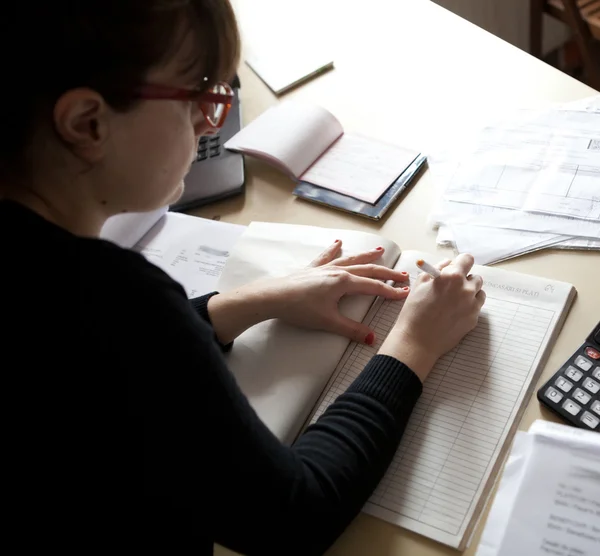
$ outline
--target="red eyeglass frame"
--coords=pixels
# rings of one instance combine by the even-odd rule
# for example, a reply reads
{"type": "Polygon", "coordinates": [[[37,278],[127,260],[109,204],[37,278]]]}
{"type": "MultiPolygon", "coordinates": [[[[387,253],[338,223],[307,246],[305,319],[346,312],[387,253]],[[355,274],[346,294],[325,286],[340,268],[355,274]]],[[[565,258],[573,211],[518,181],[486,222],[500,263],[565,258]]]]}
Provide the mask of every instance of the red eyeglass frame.
{"type": "Polygon", "coordinates": [[[148,84],[138,87],[135,91],[136,97],[143,100],[175,100],[196,102],[202,112],[206,122],[212,129],[217,130],[223,126],[234,99],[234,91],[228,83],[224,82],[220,82],[215,86],[220,86],[225,89],[226,93],[216,93],[208,91],[201,91],[197,89],[186,89],[154,84],[148,84]],[[205,107],[205,103],[211,103],[224,105],[224,109],[217,122],[212,122],[205,107]]]}

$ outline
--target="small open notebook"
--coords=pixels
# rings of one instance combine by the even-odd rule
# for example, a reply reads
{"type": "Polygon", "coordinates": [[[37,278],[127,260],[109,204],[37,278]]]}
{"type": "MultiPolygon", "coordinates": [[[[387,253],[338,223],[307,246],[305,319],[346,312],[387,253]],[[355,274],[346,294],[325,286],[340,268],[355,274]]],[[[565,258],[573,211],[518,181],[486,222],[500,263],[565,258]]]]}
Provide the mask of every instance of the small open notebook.
{"type": "Polygon", "coordinates": [[[418,156],[419,152],[354,134],[345,133],[340,122],[329,111],[317,105],[295,101],[285,101],[269,109],[224,144],[225,148],[262,159],[275,166],[294,179],[320,187],[374,205],[418,156]]]}
{"type": "MultiPolygon", "coordinates": [[[[520,418],[575,295],[575,289],[569,284],[487,267],[474,267],[473,271],[483,276],[487,299],[477,326],[458,346],[439,361],[428,379],[391,466],[363,511],[456,548],[464,549],[494,482],[520,418]]],[[[225,291],[259,278],[284,275],[303,268],[337,238],[342,239],[344,256],[382,246],[386,247],[380,264],[408,271],[414,280],[418,257],[434,262],[432,254],[401,250],[395,243],[372,233],[280,224],[255,223],[244,227],[177,214],[118,217],[107,225],[102,236],[139,251],[183,284],[190,298],[215,289],[225,291]]],[[[377,333],[376,345],[369,347],[353,343],[336,335],[300,329],[275,320],[259,324],[237,338],[227,358],[230,369],[262,420],[282,442],[290,443],[357,377],[390,329],[404,304],[363,296],[341,299],[340,310],[348,317],[367,322],[377,333]]]]}

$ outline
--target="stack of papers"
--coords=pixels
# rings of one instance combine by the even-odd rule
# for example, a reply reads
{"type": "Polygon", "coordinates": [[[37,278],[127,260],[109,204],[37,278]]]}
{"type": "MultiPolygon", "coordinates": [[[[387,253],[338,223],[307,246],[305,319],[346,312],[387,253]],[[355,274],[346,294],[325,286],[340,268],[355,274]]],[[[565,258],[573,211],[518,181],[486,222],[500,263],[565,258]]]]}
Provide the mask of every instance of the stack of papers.
{"type": "Polygon", "coordinates": [[[471,141],[452,152],[430,157],[429,163],[440,189],[440,201],[430,215],[430,222],[438,232],[438,245],[453,245],[460,252],[468,252],[474,255],[477,264],[491,264],[526,253],[547,248],[600,250],[600,95],[546,110],[517,110],[499,123],[485,127],[471,141]]]}
{"type": "Polygon", "coordinates": [[[533,423],[528,432],[517,432],[508,460],[477,551],[477,556],[597,556],[600,552],[600,435],[595,432],[538,420],[533,423]]]}

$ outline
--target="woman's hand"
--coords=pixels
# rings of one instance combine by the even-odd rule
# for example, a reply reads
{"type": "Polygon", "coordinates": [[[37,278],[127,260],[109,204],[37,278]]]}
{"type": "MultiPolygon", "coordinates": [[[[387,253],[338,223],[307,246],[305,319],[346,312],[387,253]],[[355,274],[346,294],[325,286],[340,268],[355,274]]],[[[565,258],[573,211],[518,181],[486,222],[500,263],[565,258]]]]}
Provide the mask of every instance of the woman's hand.
{"type": "Polygon", "coordinates": [[[339,302],[344,295],[371,295],[394,299],[403,299],[409,294],[409,287],[392,287],[384,281],[405,282],[409,274],[389,269],[373,263],[380,258],[384,250],[379,248],[362,254],[338,258],[343,243],[338,239],[306,269],[285,277],[258,281],[231,292],[215,296],[209,300],[209,313],[218,338],[226,344],[251,326],[265,320],[277,318],[301,327],[332,332],[371,345],[375,339],[374,332],[367,326],[343,316],[339,310],[339,302]]]}
{"type": "Polygon", "coordinates": [[[482,288],[483,282],[480,276],[469,274],[473,264],[473,256],[462,253],[452,261],[446,261],[437,266],[441,271],[441,277],[434,279],[426,273],[421,274],[413,285],[412,290],[392,330],[380,348],[379,353],[394,356],[410,367],[422,381],[426,378],[437,359],[457,345],[464,336],[476,326],[481,308],[485,301],[486,296],[482,288]]]}

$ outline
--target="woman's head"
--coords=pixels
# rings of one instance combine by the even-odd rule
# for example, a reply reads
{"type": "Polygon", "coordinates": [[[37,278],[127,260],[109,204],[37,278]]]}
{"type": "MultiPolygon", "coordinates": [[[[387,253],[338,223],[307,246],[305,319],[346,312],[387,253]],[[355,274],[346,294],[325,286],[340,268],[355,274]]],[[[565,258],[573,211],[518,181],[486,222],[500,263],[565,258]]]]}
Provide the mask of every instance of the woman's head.
{"type": "Polygon", "coordinates": [[[32,6],[22,2],[10,8],[11,15],[4,14],[0,39],[7,63],[0,95],[5,110],[0,138],[0,181],[5,189],[37,188],[36,195],[69,196],[68,183],[85,182],[84,204],[98,204],[108,214],[129,210],[148,210],[173,200],[190,163],[197,139],[208,127],[197,103],[173,100],[138,100],[135,91],[142,85],[153,84],[188,89],[207,89],[222,80],[229,80],[234,74],[239,54],[239,38],[234,16],[228,0],[53,0],[32,6]]]}

